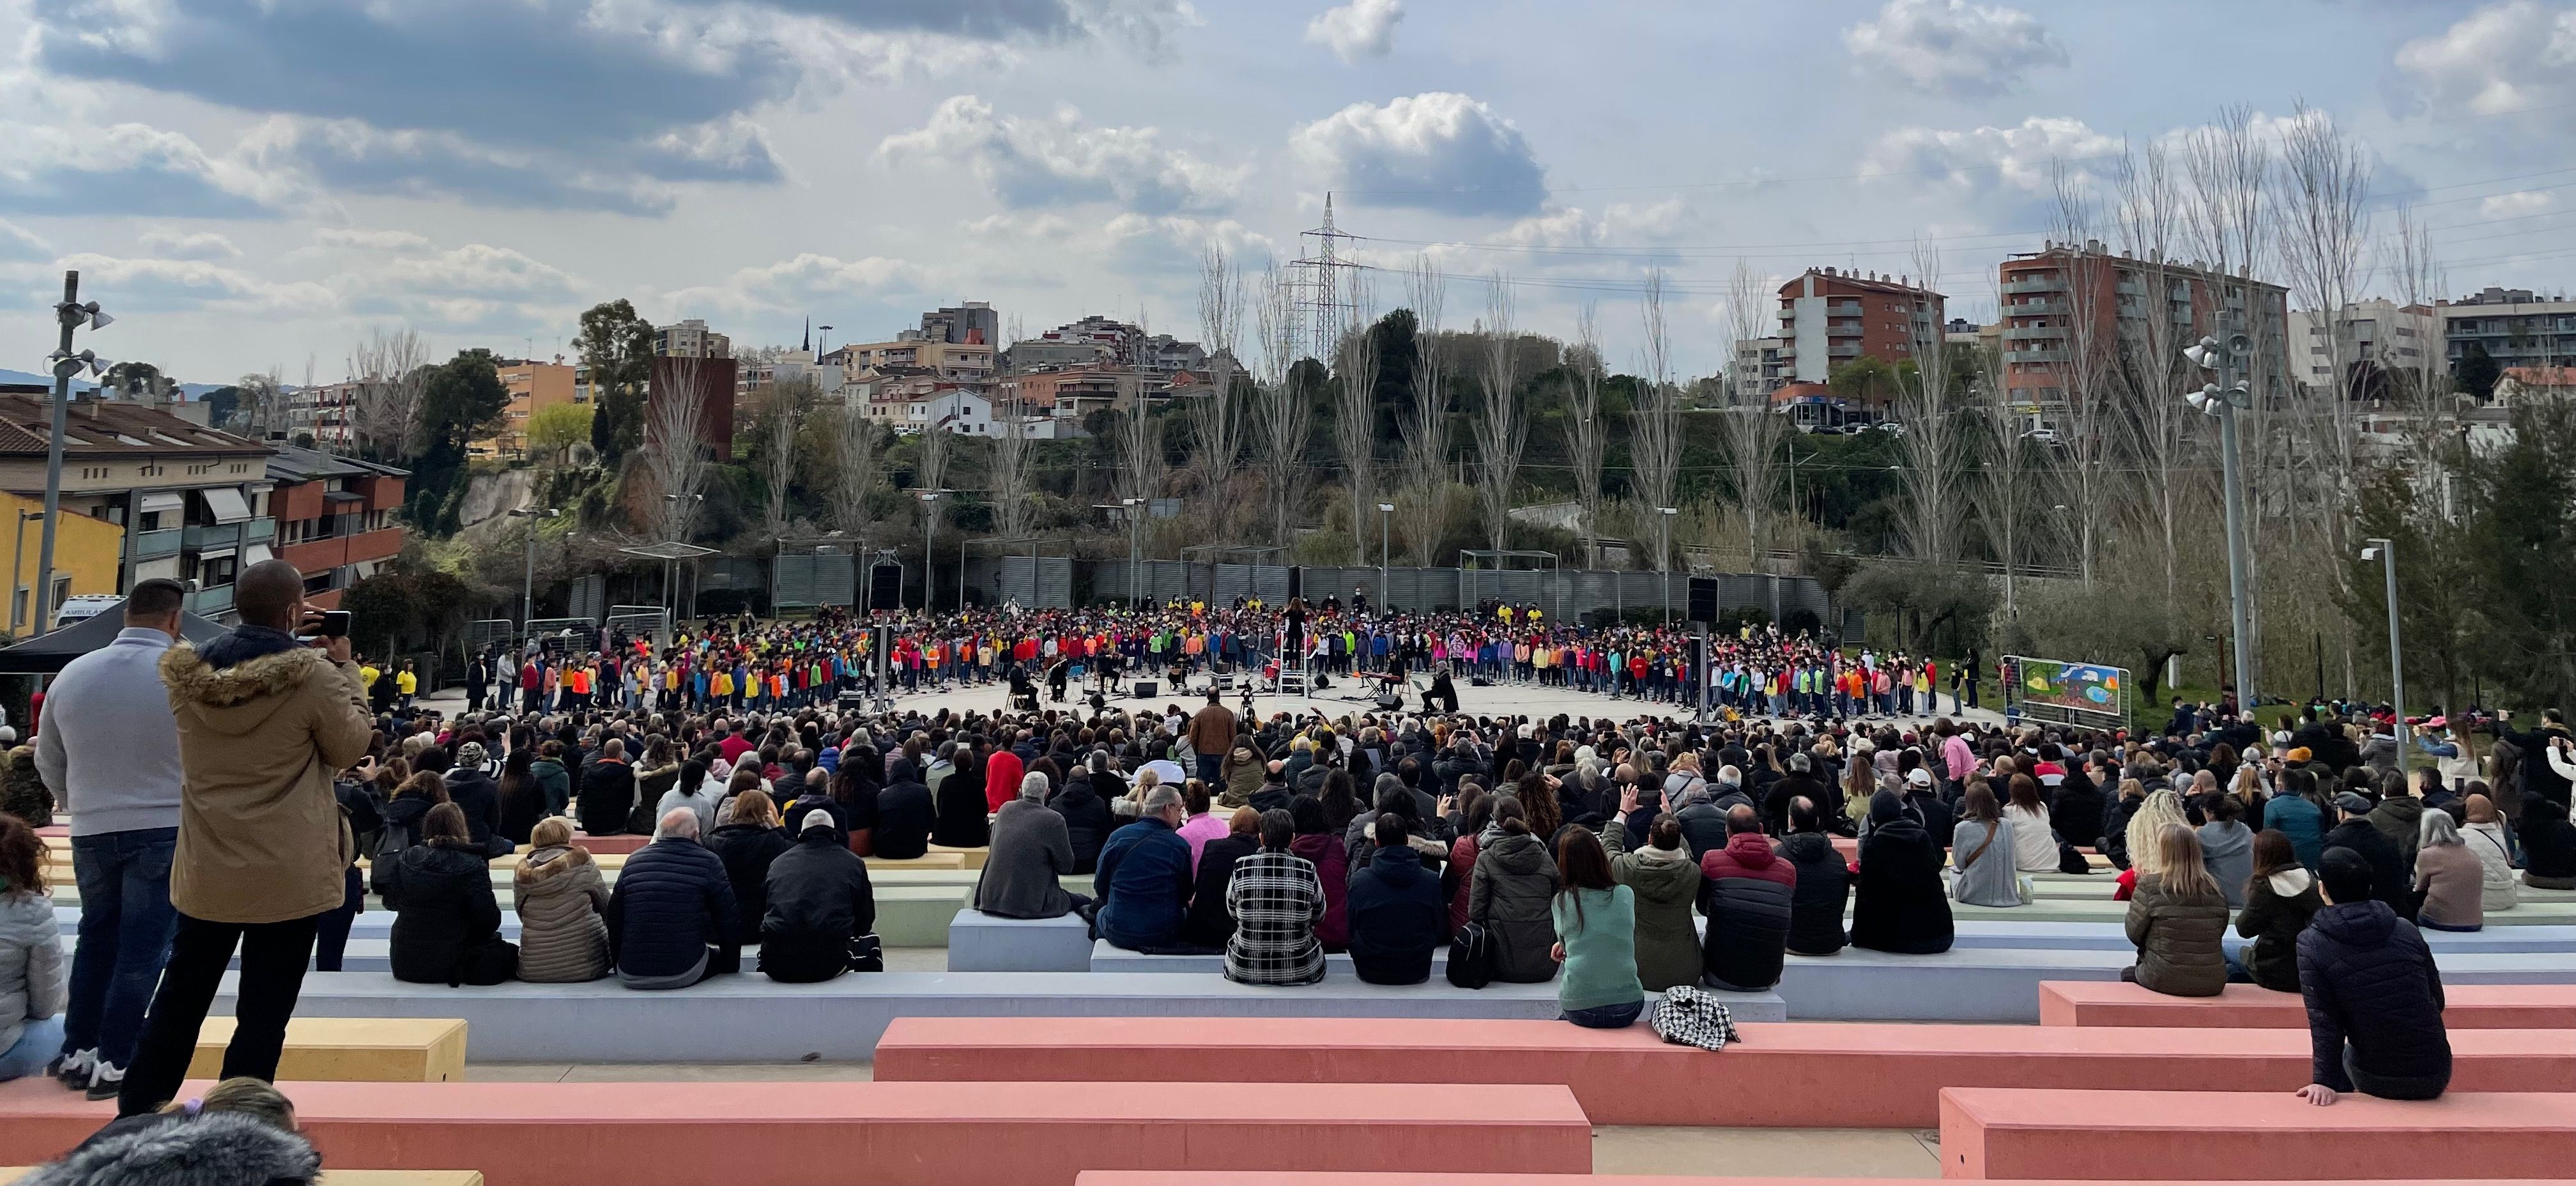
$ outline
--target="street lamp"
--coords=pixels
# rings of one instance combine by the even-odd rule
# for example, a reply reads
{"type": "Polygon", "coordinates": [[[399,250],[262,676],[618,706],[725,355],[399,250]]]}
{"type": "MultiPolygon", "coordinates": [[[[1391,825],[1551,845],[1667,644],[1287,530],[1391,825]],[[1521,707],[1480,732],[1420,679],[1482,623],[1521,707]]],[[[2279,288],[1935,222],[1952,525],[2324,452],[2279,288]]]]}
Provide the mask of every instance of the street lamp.
{"type": "Polygon", "coordinates": [[[14,531],[10,610],[9,615],[9,634],[15,639],[21,620],[18,592],[23,556],[23,533],[25,523],[30,520],[41,520],[46,517],[42,512],[22,510],[18,512],[17,524],[14,531]]]}
{"type": "Polygon", "coordinates": [[[1395,505],[1388,502],[1379,502],[1377,508],[1381,514],[1381,577],[1379,592],[1381,610],[1391,611],[1392,607],[1389,560],[1391,528],[1391,515],[1395,505]]]}
{"type": "MultiPolygon", "coordinates": [[[[530,523],[527,535],[525,581],[523,589],[523,613],[520,625],[523,633],[528,629],[528,623],[533,620],[533,563],[537,531],[535,524],[530,523]]],[[[562,511],[553,508],[543,509],[520,508],[507,511],[509,517],[550,519],[560,517],[562,511]]]]}
{"type": "Polygon", "coordinates": [[[85,322],[93,332],[109,326],[114,319],[102,311],[97,301],[78,302],[78,271],[65,271],[63,300],[55,306],[60,331],[58,349],[50,358],[55,376],[47,454],[47,474],[40,548],[40,562],[33,627],[38,635],[49,629],[53,608],[50,598],[59,512],[70,378],[84,369],[97,376],[103,368],[93,351],[72,352],[75,330],[85,322]]]}
{"type": "Polygon", "coordinates": [[[2220,420],[2223,482],[2224,528],[2226,532],[2234,658],[2237,671],[2239,712],[2250,715],[2257,701],[2250,664],[2250,617],[2242,527],[2242,497],[2235,412],[2252,407],[2249,385],[2241,375],[2251,354],[2251,339],[2242,332],[2227,332],[2224,338],[2209,335],[2182,353],[2195,366],[2212,373],[2213,381],[2185,395],[2186,403],[2220,420]]]}
{"type": "Polygon", "coordinates": [[[1679,509],[1671,507],[1658,507],[1660,535],[1659,554],[1659,566],[1663,571],[1663,589],[1665,625],[1669,627],[1672,617],[1672,604],[1670,578],[1669,532],[1673,517],[1677,515],[1679,509]]]}
{"type": "MultiPolygon", "coordinates": [[[[823,348],[827,338],[818,336],[815,347],[815,359],[818,363],[824,352],[823,348]]],[[[827,335],[836,327],[826,324],[817,327],[820,334],[827,335]]]]}
{"type": "Polygon", "coordinates": [[[2397,588],[2392,542],[2385,538],[2370,538],[2361,553],[2363,561],[2378,559],[2383,565],[2387,607],[2389,655],[2392,685],[2393,734],[2396,746],[2396,762],[2401,776],[2407,768],[2407,726],[2404,701],[2397,588]]]}

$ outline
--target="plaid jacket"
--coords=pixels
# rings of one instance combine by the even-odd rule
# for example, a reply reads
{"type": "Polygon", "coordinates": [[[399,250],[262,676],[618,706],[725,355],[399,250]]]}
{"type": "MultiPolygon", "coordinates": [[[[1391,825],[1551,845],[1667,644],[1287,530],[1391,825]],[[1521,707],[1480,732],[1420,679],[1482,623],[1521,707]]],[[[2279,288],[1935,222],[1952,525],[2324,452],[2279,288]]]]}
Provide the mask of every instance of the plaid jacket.
{"type": "Polygon", "coordinates": [[[1301,985],[1321,981],[1325,970],[1324,954],[1313,927],[1327,912],[1324,891],[1313,863],[1285,851],[1264,850],[1237,861],[1227,889],[1227,906],[1237,925],[1226,951],[1226,977],[1250,984],[1301,985]]]}

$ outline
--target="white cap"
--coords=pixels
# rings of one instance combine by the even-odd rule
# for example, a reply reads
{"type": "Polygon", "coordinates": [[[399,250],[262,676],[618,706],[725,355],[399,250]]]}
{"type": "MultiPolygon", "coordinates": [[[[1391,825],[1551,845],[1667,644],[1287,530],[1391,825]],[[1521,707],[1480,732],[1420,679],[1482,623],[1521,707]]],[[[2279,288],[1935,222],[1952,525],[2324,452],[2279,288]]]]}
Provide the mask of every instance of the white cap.
{"type": "Polygon", "coordinates": [[[830,812],[817,808],[809,811],[804,817],[799,829],[799,834],[819,827],[837,829],[837,825],[830,812]]]}
{"type": "Polygon", "coordinates": [[[1933,785],[1934,781],[1933,776],[1925,769],[1921,767],[1916,767],[1908,773],[1907,780],[1910,785],[1927,787],[1933,785]]]}

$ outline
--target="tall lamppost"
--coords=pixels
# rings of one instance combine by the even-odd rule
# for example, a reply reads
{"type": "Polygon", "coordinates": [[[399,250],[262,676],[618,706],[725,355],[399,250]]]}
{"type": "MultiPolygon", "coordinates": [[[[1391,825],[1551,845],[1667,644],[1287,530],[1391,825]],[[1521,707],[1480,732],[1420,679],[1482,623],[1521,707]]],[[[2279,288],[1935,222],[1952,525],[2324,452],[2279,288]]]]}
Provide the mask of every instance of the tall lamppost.
{"type": "Polygon", "coordinates": [[[1668,628],[1672,619],[1672,602],[1670,580],[1669,532],[1673,517],[1677,515],[1679,509],[1671,507],[1658,507],[1660,536],[1659,551],[1659,565],[1663,571],[1662,580],[1665,624],[1668,628]]]}
{"type": "Polygon", "coordinates": [[[2210,335],[2182,352],[2190,363],[2211,373],[2213,381],[2184,396],[2193,408],[2217,417],[2220,422],[2223,484],[2224,528],[2226,534],[2234,660],[2237,671],[2239,711],[2250,718],[2257,700],[2250,662],[2250,616],[2242,524],[2242,496],[2235,413],[2252,407],[2250,387],[2243,374],[2251,351],[2251,340],[2245,333],[2230,331],[2222,338],[2210,335]]]}
{"type": "MultiPolygon", "coordinates": [[[[520,625],[523,635],[533,619],[533,566],[537,529],[535,523],[529,523],[526,543],[526,563],[523,590],[523,612],[520,625]]],[[[557,509],[542,509],[523,508],[507,511],[510,518],[549,519],[560,517],[562,512],[557,509]]]]}
{"type": "Polygon", "coordinates": [[[2363,561],[2378,559],[2383,564],[2385,597],[2387,608],[2389,657],[2392,685],[2392,708],[2395,718],[2393,731],[2398,769],[2402,775],[2407,767],[2409,737],[2404,702],[2398,598],[2392,541],[2385,538],[2370,538],[2361,553],[2363,561]]]}
{"type": "Polygon", "coordinates": [[[60,329],[58,350],[50,357],[55,381],[52,399],[47,455],[47,473],[40,547],[40,559],[33,624],[36,635],[50,629],[53,609],[51,595],[64,454],[70,378],[84,369],[97,376],[103,367],[92,351],[72,352],[75,330],[85,321],[93,332],[107,327],[115,319],[101,311],[97,301],[78,302],[78,271],[65,271],[63,299],[55,308],[60,329]]]}
{"type": "Polygon", "coordinates": [[[936,502],[945,490],[927,490],[918,492],[918,497],[922,504],[925,524],[925,593],[923,609],[926,615],[932,610],[935,598],[935,544],[936,502]]]}
{"type": "Polygon", "coordinates": [[[45,517],[43,512],[22,510],[18,512],[16,525],[14,529],[11,598],[9,617],[9,634],[15,639],[21,623],[22,615],[17,591],[19,587],[23,559],[24,527],[29,520],[41,520],[45,517]]]}
{"type": "Polygon", "coordinates": [[[1380,604],[1382,611],[1392,612],[1390,554],[1391,514],[1395,506],[1390,502],[1378,502],[1377,507],[1381,514],[1381,579],[1379,589],[1380,604]]]}

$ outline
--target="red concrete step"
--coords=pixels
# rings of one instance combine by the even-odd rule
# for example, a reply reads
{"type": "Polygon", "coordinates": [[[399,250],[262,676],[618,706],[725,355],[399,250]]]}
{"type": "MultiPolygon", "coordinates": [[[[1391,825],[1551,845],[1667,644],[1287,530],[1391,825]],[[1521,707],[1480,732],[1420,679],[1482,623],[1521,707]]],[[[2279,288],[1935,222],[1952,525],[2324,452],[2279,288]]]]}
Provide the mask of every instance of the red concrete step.
{"type": "MultiPolygon", "coordinates": [[[[1085,1171],[1077,1180],[1079,1186],[1905,1186],[1902,1179],[1705,1177],[1669,1175],[1605,1175],[1579,1176],[1525,1173],[1459,1175],[1397,1172],[1309,1172],[1267,1171],[1218,1173],[1191,1171],[1085,1171]]],[[[2379,1180],[2370,1186],[2464,1186],[2463,1180],[2379,1180]]],[[[2477,1181],[2476,1186],[2564,1186],[2564,1180],[2488,1180],[2477,1181]]],[[[2181,1182],[2137,1181],[2134,1186],[2199,1186],[2181,1182]]],[[[2072,1186],[2068,1181],[2027,1181],[2020,1186],[2072,1186]]],[[[2302,1182],[2297,1186],[2360,1186],[2355,1182],[2302,1182]]]]}
{"type": "MultiPolygon", "coordinates": [[[[782,1186],[1072,1186],[1078,1171],[1100,1168],[1230,1171],[1258,1168],[1585,1172],[1591,1167],[1591,1126],[1566,1088],[1541,1086],[1273,1085],[1250,1093],[1238,1083],[1072,1087],[1062,1083],[299,1083],[287,1085],[303,1129],[335,1169],[474,1168],[493,1186],[562,1186],[571,1181],[663,1186],[739,1183],[782,1186]]],[[[40,1079],[0,1085],[0,1165],[51,1159],[97,1129],[113,1112],[40,1079]]]]}
{"type": "MultiPolygon", "coordinates": [[[[2229,985],[2217,998],[2186,998],[2163,995],[2126,982],[2040,982],[2040,1021],[2043,1026],[2262,1028],[2306,1028],[2308,1023],[2301,997],[2248,985],[2229,985]]],[[[2576,984],[2445,985],[2446,1029],[2549,1029],[2576,1026],[2576,984]]]]}
{"type": "Polygon", "coordinates": [[[1945,1178],[2132,1180],[2145,1168],[2161,1178],[2218,1181],[2552,1178],[2564,1181],[2576,1157],[2576,1094],[2456,1092],[2428,1102],[2400,1102],[2348,1095],[2331,1107],[2317,1107],[2288,1092],[2241,1093],[1951,1088],[1941,1092],[1940,1147],[1945,1178]]]}
{"type": "MultiPolygon", "coordinates": [[[[1060,1081],[1330,1083],[1565,1084],[1594,1123],[1623,1125],[1930,1128],[1939,1122],[1938,1095],[1946,1087],[2001,1086],[2179,1091],[2218,1085],[2289,1092],[2310,1081],[2311,1049],[2305,1032],[1963,1025],[1747,1023],[1722,1054],[1664,1043],[1645,1027],[1594,1031],[1551,1020],[1423,1020],[1392,1028],[1376,1020],[1332,1018],[908,1018],[894,1020],[876,1050],[877,1081],[1060,1081]]],[[[2456,1090],[2576,1091],[2576,1030],[2466,1032],[2453,1035],[2456,1090]]]]}

